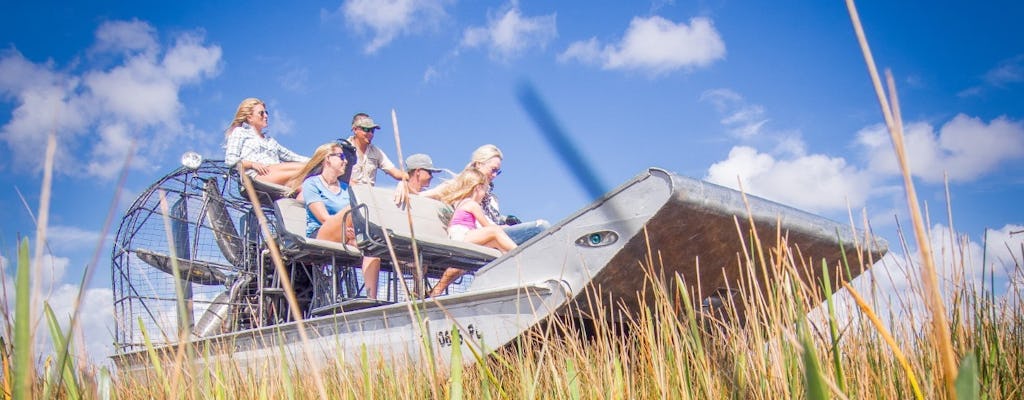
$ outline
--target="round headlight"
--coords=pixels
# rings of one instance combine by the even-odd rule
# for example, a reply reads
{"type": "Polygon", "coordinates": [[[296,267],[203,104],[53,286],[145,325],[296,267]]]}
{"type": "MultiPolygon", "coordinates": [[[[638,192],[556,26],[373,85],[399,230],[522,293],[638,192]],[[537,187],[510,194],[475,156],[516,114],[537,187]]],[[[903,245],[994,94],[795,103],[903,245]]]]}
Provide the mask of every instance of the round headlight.
{"type": "Polygon", "coordinates": [[[197,153],[193,151],[188,151],[183,153],[181,157],[181,164],[187,168],[194,170],[198,168],[202,162],[202,156],[197,153]]]}

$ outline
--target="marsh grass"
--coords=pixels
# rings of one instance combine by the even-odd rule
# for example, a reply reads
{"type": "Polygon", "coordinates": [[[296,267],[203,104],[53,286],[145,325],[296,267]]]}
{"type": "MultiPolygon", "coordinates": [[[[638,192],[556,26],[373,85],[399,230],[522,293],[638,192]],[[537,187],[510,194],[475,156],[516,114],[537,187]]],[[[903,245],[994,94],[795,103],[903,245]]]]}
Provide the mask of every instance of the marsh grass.
{"type": "MultiPolygon", "coordinates": [[[[959,251],[948,267],[954,271],[945,298],[938,292],[937,275],[910,178],[906,182],[916,241],[923,256],[921,278],[925,283],[888,300],[878,299],[875,281],[860,289],[872,294],[865,299],[843,276],[828,276],[835,266],[804,258],[781,231],[773,238],[760,238],[737,222],[737,238],[746,250],[735,259],[741,271],[732,301],[713,313],[702,312],[691,300],[703,298],[700,288],[691,288],[677,276],[660,276],[657,248],[638,262],[638,273],[644,273],[652,295],[639,297],[642,313],[624,314],[597,293],[588,293],[590,320],[553,318],[473,366],[388,363],[382,355],[363,352],[356,368],[340,361],[317,368],[282,351],[278,358],[246,366],[215,356],[215,347],[194,352],[149,348],[149,370],[131,373],[92,366],[82,358],[66,357],[77,331],[63,332],[59,326],[64,322],[43,303],[47,330],[36,330],[31,304],[41,298],[33,288],[28,239],[18,241],[13,299],[3,298],[2,310],[14,305],[13,319],[5,313],[0,341],[0,398],[104,398],[139,399],[162,398],[204,399],[261,398],[413,399],[434,398],[654,399],[903,398],[1015,399],[1024,396],[1024,316],[1020,313],[1023,249],[1015,260],[1005,297],[995,298],[991,288],[975,285],[962,272],[971,270],[963,242],[951,236],[946,245],[959,251]],[[32,346],[45,333],[59,354],[37,355],[32,346]],[[820,268],[825,272],[822,282],[802,282],[800,272],[820,268]],[[843,291],[831,293],[832,282],[842,283],[843,291]],[[927,306],[923,312],[913,306],[923,301],[927,306]],[[816,318],[808,311],[823,305],[816,318]],[[755,278],[773,276],[768,282],[755,278]]],[[[847,1],[898,153],[903,153],[899,118],[891,79],[889,98],[883,93],[851,0],[847,1]]],[[[878,261],[861,251],[856,260],[843,260],[842,271],[863,269],[878,261]]],[[[36,244],[45,243],[44,219],[36,244]]],[[[905,269],[918,270],[910,260],[905,269]]]]}

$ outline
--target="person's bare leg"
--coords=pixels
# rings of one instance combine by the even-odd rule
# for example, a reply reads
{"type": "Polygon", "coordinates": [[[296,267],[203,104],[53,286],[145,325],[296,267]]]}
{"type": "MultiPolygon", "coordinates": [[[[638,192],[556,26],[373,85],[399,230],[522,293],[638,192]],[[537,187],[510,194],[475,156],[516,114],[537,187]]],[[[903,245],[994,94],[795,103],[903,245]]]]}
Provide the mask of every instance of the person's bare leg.
{"type": "Polygon", "coordinates": [[[442,295],[446,288],[455,280],[464,275],[465,271],[461,269],[451,267],[446,269],[442,276],[432,289],[429,295],[431,297],[436,297],[442,295]]]}
{"type": "Polygon", "coordinates": [[[464,241],[496,248],[504,253],[518,247],[505,232],[499,226],[490,226],[471,230],[466,235],[464,241]]]}
{"type": "Polygon", "coordinates": [[[270,165],[267,167],[269,171],[266,175],[257,175],[256,178],[261,181],[280,185],[284,185],[302,169],[304,163],[294,162],[283,162],[278,164],[270,165]]]}
{"type": "Polygon", "coordinates": [[[377,299],[377,295],[379,275],[381,259],[377,257],[363,257],[362,264],[362,268],[367,295],[367,298],[372,299],[377,299]]]}

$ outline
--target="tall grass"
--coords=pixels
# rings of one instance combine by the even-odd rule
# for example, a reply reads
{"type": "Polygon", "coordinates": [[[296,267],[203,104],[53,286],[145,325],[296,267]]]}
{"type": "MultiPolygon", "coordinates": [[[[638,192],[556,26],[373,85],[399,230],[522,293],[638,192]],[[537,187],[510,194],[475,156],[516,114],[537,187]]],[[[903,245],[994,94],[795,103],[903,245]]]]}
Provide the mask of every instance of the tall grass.
{"type": "MultiPolygon", "coordinates": [[[[1022,280],[1010,278],[1007,298],[998,301],[988,289],[971,284],[961,272],[948,283],[955,291],[943,301],[937,290],[935,266],[923,237],[924,221],[916,216],[912,223],[924,259],[923,280],[930,283],[893,300],[887,314],[880,313],[879,302],[865,300],[848,284],[843,286],[856,303],[836,301],[838,295],[828,290],[832,280],[848,283],[844,277],[825,276],[824,282],[802,282],[798,271],[814,269],[834,270],[819,260],[805,260],[780,232],[773,241],[736,228],[746,251],[738,257],[741,273],[733,302],[708,314],[690,300],[701,297],[675,276],[662,277],[656,248],[640,264],[654,295],[640,298],[643,312],[613,323],[614,307],[592,306],[597,312],[585,325],[573,318],[551,319],[470,369],[457,364],[435,368],[384,362],[382,355],[363,352],[358,368],[339,363],[311,372],[309,364],[285,356],[246,368],[227,360],[212,358],[209,351],[183,356],[206,363],[162,362],[183,355],[153,353],[149,371],[112,374],[75,358],[35,355],[31,305],[39,296],[32,289],[28,240],[18,243],[14,299],[3,298],[3,309],[16,304],[14,319],[5,318],[0,341],[0,398],[119,398],[123,399],[178,398],[269,398],[410,399],[437,398],[653,399],[904,398],[1016,399],[1024,396],[1024,317],[1019,311],[1022,280]],[[910,315],[931,323],[929,330],[895,320],[897,315],[910,315]],[[823,318],[808,318],[808,311],[824,303],[823,318]],[[911,306],[922,298],[928,306],[925,316],[911,306]],[[772,275],[770,282],[750,278],[772,275]]],[[[864,40],[864,48],[899,155],[902,150],[898,107],[889,106],[864,40]]],[[[57,350],[70,344],[72,335],[63,333],[52,310],[46,314],[51,340],[57,350]]],[[[950,268],[964,272],[970,267],[961,243],[950,237],[949,247],[962,249],[950,268]]],[[[870,266],[871,258],[863,253],[855,260],[844,260],[843,271],[870,266]]],[[[916,209],[911,180],[907,179],[908,207],[916,209]]],[[[1024,248],[1013,270],[1020,277],[1024,248]]],[[[591,302],[601,303],[600,293],[591,293],[591,302]]],[[[855,26],[860,30],[854,8],[849,4],[855,26]]],[[[872,285],[866,289],[874,294],[880,289],[872,285]]]]}
{"type": "MultiPolygon", "coordinates": [[[[539,398],[562,399],[599,398],[741,398],[764,399],[789,398],[949,398],[933,338],[906,325],[873,323],[866,302],[863,312],[837,304],[827,315],[834,320],[839,334],[832,335],[826,323],[807,317],[809,307],[826,302],[822,291],[800,284],[796,271],[803,267],[793,250],[779,247],[753,248],[773,255],[766,266],[750,258],[742,260],[745,275],[758,277],[762,268],[777,272],[762,298],[752,294],[744,282],[735,301],[746,311],[744,322],[736,318],[735,307],[727,306],[723,313],[706,314],[692,305],[685,285],[670,285],[655,273],[657,265],[643,265],[654,294],[643,303],[645,311],[620,324],[612,323],[607,311],[597,313],[592,324],[582,326],[571,319],[556,319],[532,331],[474,368],[451,367],[438,372],[416,366],[384,363],[379,354],[364,354],[360,368],[332,365],[321,371],[325,393],[329,398],[539,398]]],[[[46,390],[60,398],[90,398],[98,396],[106,383],[116,398],[320,398],[320,387],[307,377],[310,371],[307,363],[282,357],[254,367],[241,368],[230,361],[213,361],[200,368],[155,362],[150,372],[115,375],[112,381],[92,378],[97,373],[88,365],[78,364],[61,373],[75,385],[54,386],[51,362],[38,363],[4,341],[3,363],[31,376],[31,388],[37,395],[46,390]]],[[[1011,399],[1022,395],[1024,372],[1024,322],[1018,311],[965,281],[956,281],[957,292],[949,306],[950,320],[956,314],[963,323],[952,326],[954,354],[974,371],[953,382],[965,398],[1011,399]]],[[[3,388],[10,388],[13,377],[5,372],[3,388]]],[[[65,339],[54,336],[55,345],[65,339]]]]}

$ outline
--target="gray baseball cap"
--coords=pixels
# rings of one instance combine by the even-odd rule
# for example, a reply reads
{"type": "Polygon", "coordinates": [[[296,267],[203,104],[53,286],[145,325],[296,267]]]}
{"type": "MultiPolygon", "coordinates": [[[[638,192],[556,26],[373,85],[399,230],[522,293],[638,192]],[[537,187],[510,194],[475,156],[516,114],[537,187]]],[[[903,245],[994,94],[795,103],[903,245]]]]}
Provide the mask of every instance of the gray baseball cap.
{"type": "Polygon", "coordinates": [[[418,169],[423,169],[434,173],[443,171],[441,169],[435,168],[430,157],[426,154],[418,153],[419,154],[414,154],[407,157],[405,164],[407,170],[412,171],[418,169]]]}

